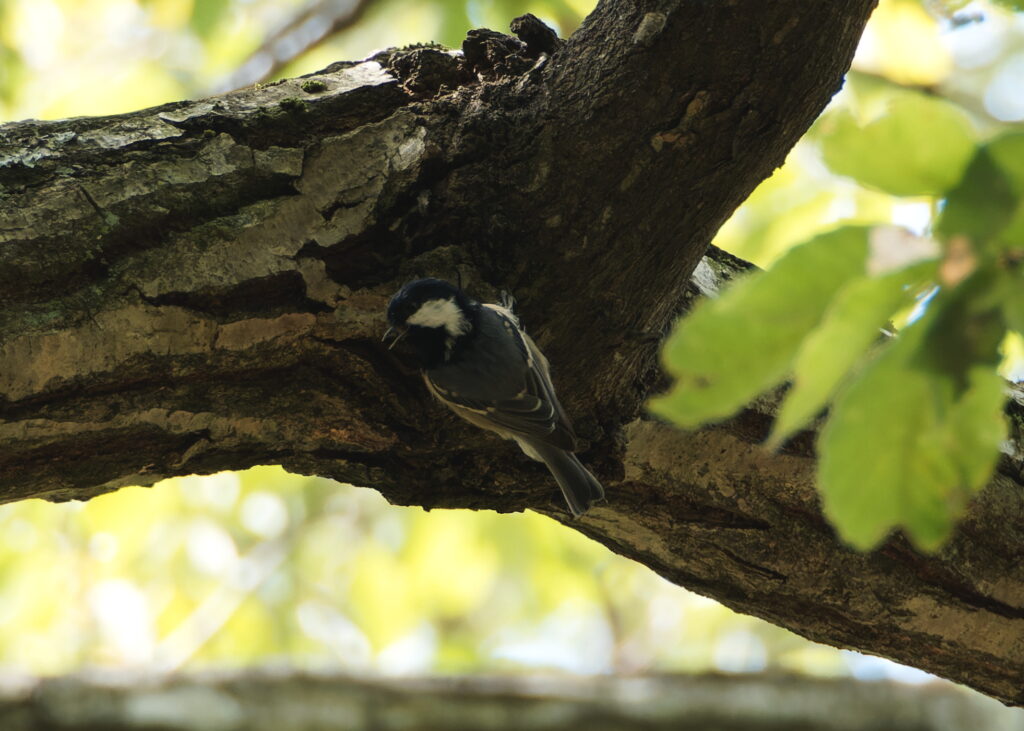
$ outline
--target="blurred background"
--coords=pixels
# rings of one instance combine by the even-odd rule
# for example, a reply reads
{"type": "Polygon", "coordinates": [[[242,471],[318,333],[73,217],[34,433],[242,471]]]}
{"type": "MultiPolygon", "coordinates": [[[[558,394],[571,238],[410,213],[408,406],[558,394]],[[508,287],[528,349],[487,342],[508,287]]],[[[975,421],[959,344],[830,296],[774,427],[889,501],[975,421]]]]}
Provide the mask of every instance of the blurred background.
{"type": "MultiPolygon", "coordinates": [[[[266,468],[165,481],[149,489],[131,488],[78,505],[29,501],[0,507],[0,670],[53,676],[89,666],[169,670],[269,664],[387,674],[565,672],[578,674],[772,670],[926,682],[930,676],[886,661],[824,647],[685,591],[543,516],[393,508],[372,491],[266,468]]],[[[506,29],[510,18],[531,11],[568,36],[593,4],[582,0],[0,0],[0,121],[119,113],[316,70],[335,60],[361,58],[380,48],[434,40],[457,48],[469,27],[506,29]]],[[[846,87],[781,169],[761,186],[718,235],[716,244],[763,267],[793,245],[841,222],[894,222],[921,233],[928,226],[936,201],[898,198],[863,188],[828,171],[821,142],[844,117],[869,121],[905,94],[949,99],[983,136],[1024,120],[1024,15],[984,3],[882,0],[868,28],[846,87]]],[[[1007,375],[1015,375],[1024,347],[1007,340],[1007,375]]]]}

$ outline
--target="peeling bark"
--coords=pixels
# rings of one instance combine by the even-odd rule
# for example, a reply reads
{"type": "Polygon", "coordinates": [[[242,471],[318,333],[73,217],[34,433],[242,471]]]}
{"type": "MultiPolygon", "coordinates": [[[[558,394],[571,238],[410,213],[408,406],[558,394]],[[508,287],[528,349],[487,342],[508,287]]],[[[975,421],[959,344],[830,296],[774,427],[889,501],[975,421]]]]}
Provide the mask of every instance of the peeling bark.
{"type": "Polygon", "coordinates": [[[431,46],[382,53],[362,63],[339,63],[309,77],[116,117],[10,124],[0,134],[0,498],[77,499],[170,476],[270,464],[376,488],[395,504],[545,511],[680,584],[820,641],[880,654],[968,684],[1009,703],[1024,704],[1024,535],[1021,451],[1008,455],[951,544],[935,557],[921,557],[897,537],[869,555],[843,547],[821,516],[813,486],[813,434],[803,434],[777,455],[760,450],[773,407],[768,397],[725,424],[686,434],[645,419],[641,405],[659,386],[658,341],[694,297],[711,292],[746,266],[718,250],[701,259],[716,228],[785,155],[838,88],[873,2],[733,2],[602,3],[575,35],[546,55],[537,45],[482,32],[470,35],[465,58],[431,46]],[[429,399],[403,350],[380,347],[386,298],[406,279],[426,274],[461,280],[471,294],[492,302],[502,287],[517,294],[524,320],[552,362],[561,396],[589,448],[581,455],[607,487],[609,501],[578,522],[567,519],[548,474],[509,445],[457,421],[429,399]]]}

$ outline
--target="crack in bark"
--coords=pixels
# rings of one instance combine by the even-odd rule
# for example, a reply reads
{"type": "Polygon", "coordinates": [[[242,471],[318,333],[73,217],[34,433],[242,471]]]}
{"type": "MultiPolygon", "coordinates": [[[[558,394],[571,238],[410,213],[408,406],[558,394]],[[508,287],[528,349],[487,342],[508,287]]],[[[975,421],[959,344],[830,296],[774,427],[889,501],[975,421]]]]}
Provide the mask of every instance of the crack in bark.
{"type": "Polygon", "coordinates": [[[102,208],[97,203],[93,197],[83,185],[79,184],[78,187],[81,192],[87,201],[92,207],[102,222],[106,223],[106,215],[102,208]]]}
{"type": "Polygon", "coordinates": [[[787,580],[787,575],[767,567],[744,558],[736,553],[716,544],[715,549],[719,551],[731,560],[734,564],[744,567],[750,571],[768,580],[778,582],[783,582],[787,580]]]}
{"type": "Polygon", "coordinates": [[[220,289],[208,288],[192,291],[173,291],[154,296],[145,295],[136,285],[131,286],[143,302],[157,307],[168,306],[180,307],[211,318],[221,325],[252,317],[271,317],[287,313],[316,313],[334,312],[329,306],[306,296],[306,285],[300,271],[288,270],[234,284],[220,289]]]}
{"type": "Polygon", "coordinates": [[[915,552],[904,539],[900,538],[889,542],[880,549],[881,553],[909,567],[917,575],[929,583],[943,590],[943,594],[954,597],[967,606],[994,613],[1010,619],[1024,619],[1024,606],[1014,606],[971,588],[967,581],[958,578],[948,571],[946,567],[929,562],[915,552]]]}

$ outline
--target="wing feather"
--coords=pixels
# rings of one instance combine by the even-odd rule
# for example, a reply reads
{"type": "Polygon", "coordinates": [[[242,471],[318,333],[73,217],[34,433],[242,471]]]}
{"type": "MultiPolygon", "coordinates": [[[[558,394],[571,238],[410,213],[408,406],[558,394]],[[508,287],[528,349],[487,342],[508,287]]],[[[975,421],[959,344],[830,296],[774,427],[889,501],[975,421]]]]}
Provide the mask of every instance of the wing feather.
{"type": "Polygon", "coordinates": [[[514,397],[492,402],[462,397],[434,383],[425,372],[424,377],[430,391],[459,415],[478,426],[498,432],[504,436],[526,438],[571,451],[575,448],[575,437],[570,421],[558,401],[550,376],[548,361],[526,333],[522,331],[515,315],[505,308],[495,305],[484,305],[495,312],[515,338],[525,361],[522,388],[514,397]]]}

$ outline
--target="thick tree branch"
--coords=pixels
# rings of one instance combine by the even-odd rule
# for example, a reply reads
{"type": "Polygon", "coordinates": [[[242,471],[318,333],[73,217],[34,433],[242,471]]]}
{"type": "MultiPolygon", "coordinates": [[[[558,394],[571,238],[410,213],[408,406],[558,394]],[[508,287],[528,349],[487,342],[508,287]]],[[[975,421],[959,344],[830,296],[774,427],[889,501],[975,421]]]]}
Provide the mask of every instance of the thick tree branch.
{"type": "Polygon", "coordinates": [[[162,477],[271,463],[377,488],[395,503],[514,510],[531,507],[566,519],[548,475],[511,446],[458,422],[430,401],[403,351],[386,352],[379,344],[386,298],[405,278],[426,274],[462,279],[470,293],[489,300],[503,287],[518,295],[525,321],[554,364],[556,382],[589,448],[582,456],[607,485],[609,501],[572,526],[673,580],[814,639],[882,654],[968,684],[1010,703],[1024,703],[1024,508],[1019,451],[1007,458],[950,546],[936,557],[920,557],[897,537],[871,555],[847,551],[822,519],[812,487],[814,457],[809,433],[776,455],[759,448],[771,411],[770,398],[726,424],[687,434],[644,419],[641,404],[659,386],[658,341],[692,297],[740,271],[743,265],[716,251],[693,273],[718,225],[783,158],[839,85],[873,1],[679,2],[606,2],[550,57],[510,39],[474,32],[463,59],[433,47],[386,53],[362,64],[340,64],[304,79],[112,118],[22,123],[0,127],[0,497],[84,498],[127,484],[151,484],[162,477]]]}

